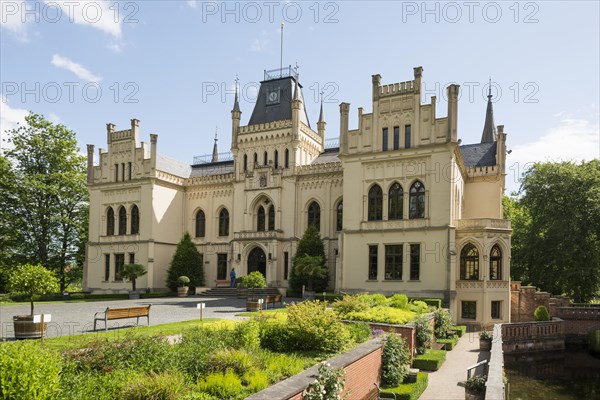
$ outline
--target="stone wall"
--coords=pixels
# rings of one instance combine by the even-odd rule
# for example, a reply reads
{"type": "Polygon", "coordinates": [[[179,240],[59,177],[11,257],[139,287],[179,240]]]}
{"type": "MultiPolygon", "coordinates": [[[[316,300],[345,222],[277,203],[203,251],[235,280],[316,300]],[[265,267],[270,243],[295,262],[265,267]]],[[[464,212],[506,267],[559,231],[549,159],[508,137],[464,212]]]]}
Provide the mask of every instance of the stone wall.
{"type": "Polygon", "coordinates": [[[523,322],[534,321],[534,311],[539,306],[545,306],[549,311],[551,316],[560,316],[556,314],[556,307],[567,307],[570,303],[570,298],[566,297],[551,297],[551,294],[547,292],[539,292],[535,286],[521,286],[521,282],[517,281],[511,281],[511,322],[523,322]]]}
{"type": "Polygon", "coordinates": [[[504,353],[508,354],[517,353],[525,353],[541,351],[548,351],[563,350],[565,347],[565,325],[564,321],[555,317],[552,321],[542,322],[527,322],[503,324],[501,329],[503,345],[502,345],[504,353]]]}

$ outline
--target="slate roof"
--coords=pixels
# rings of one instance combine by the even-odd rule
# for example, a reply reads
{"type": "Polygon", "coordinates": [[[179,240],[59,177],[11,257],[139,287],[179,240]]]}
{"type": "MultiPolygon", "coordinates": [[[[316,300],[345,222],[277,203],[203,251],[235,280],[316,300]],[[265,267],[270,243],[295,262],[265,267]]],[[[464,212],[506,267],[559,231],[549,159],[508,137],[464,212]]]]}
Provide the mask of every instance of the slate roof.
{"type": "Polygon", "coordinates": [[[190,165],[174,159],[158,154],[157,153],[156,169],[174,175],[184,178],[188,178],[190,175],[191,169],[190,165]]]}
{"type": "Polygon", "coordinates": [[[230,173],[234,171],[234,160],[224,161],[211,163],[199,164],[191,166],[191,171],[190,178],[217,175],[230,173]]]}
{"type": "MultiPolygon", "coordinates": [[[[291,102],[294,97],[295,92],[296,82],[293,77],[286,77],[284,78],[262,81],[254,108],[251,116],[248,125],[253,125],[282,120],[292,120],[292,113],[291,102]],[[278,87],[280,91],[280,100],[278,104],[267,105],[267,92],[278,87]]],[[[302,87],[298,82],[298,95],[300,100],[302,100],[302,107],[300,111],[300,120],[310,127],[309,121],[304,104],[302,91],[302,87]]]]}
{"type": "Polygon", "coordinates": [[[339,152],[339,148],[328,148],[330,149],[325,149],[325,151],[318,156],[311,164],[317,164],[333,162],[340,162],[339,158],[338,157],[339,152]]]}
{"type": "Polygon", "coordinates": [[[461,155],[467,168],[489,166],[496,165],[496,158],[497,142],[490,142],[473,144],[460,146],[461,155]]]}

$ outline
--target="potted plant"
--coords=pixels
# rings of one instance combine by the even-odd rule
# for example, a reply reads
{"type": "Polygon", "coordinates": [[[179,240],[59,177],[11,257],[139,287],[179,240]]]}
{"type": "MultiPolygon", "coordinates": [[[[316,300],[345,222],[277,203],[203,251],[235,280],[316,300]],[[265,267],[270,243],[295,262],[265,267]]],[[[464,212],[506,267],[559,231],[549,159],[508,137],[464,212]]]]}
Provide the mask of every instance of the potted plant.
{"type": "Polygon", "coordinates": [[[489,351],[491,350],[492,342],[492,337],[488,331],[484,330],[483,329],[480,333],[480,351],[489,351]]]}
{"type": "MultiPolygon", "coordinates": [[[[31,307],[30,315],[18,315],[13,317],[14,330],[16,339],[41,338],[42,334],[42,323],[33,323],[34,311],[34,296],[59,292],[59,286],[58,279],[53,272],[40,265],[25,264],[17,268],[10,273],[7,286],[7,290],[12,293],[19,294],[25,294],[29,299],[31,307]]],[[[46,321],[44,324],[44,332],[46,329],[46,321]]]]}
{"type": "Polygon", "coordinates": [[[117,276],[122,279],[130,280],[132,284],[132,290],[129,294],[129,299],[139,299],[140,297],[139,293],[136,290],[136,279],[143,276],[147,273],[146,269],[140,264],[126,264],[117,276]]]}
{"type": "Polygon", "coordinates": [[[190,279],[186,276],[181,276],[177,279],[178,285],[179,283],[178,292],[178,297],[187,297],[189,288],[189,287],[186,285],[190,283],[190,279]]]}
{"type": "Polygon", "coordinates": [[[468,379],[465,383],[465,400],[484,400],[485,396],[487,376],[485,375],[480,375],[478,376],[474,376],[468,379]]]}
{"type": "Polygon", "coordinates": [[[255,299],[254,289],[259,288],[266,288],[266,280],[264,276],[259,271],[254,271],[246,276],[242,277],[241,285],[249,289],[252,297],[247,299],[247,311],[257,311],[261,309],[261,302],[255,299]]]}

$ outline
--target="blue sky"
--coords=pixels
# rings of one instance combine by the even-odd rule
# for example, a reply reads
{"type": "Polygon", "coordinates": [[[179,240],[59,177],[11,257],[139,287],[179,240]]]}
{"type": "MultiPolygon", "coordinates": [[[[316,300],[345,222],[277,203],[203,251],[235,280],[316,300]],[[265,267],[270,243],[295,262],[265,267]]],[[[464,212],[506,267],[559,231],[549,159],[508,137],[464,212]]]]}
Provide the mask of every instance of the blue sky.
{"type": "Polygon", "coordinates": [[[309,117],[314,126],[318,115],[318,92],[324,91],[328,138],[337,138],[339,131],[339,101],[351,102],[351,129],[357,126],[356,108],[371,110],[371,74],[381,73],[383,85],[412,79],[414,66],[424,66],[424,103],[433,95],[438,95],[438,117],[446,116],[445,87],[450,83],[461,84],[458,130],[463,143],[474,143],[480,140],[484,119],[488,79],[493,81],[495,123],[505,125],[510,150],[507,183],[509,191],[519,188],[516,179],[529,162],[544,160],[590,159],[599,157],[600,15],[599,2],[441,2],[341,1],[307,2],[103,1],[20,1],[0,0],[0,32],[1,130],[11,129],[29,109],[74,129],[83,153],[87,143],[106,148],[105,124],[111,122],[126,130],[132,117],[141,120],[141,140],[148,141],[150,132],[159,134],[159,153],[191,163],[194,156],[211,152],[215,129],[219,128],[219,151],[230,149],[230,114],[235,76],[239,77],[242,94],[242,124],[246,124],[251,114],[257,86],[265,70],[280,66],[280,22],[284,22],[283,65],[298,65],[309,117]]]}

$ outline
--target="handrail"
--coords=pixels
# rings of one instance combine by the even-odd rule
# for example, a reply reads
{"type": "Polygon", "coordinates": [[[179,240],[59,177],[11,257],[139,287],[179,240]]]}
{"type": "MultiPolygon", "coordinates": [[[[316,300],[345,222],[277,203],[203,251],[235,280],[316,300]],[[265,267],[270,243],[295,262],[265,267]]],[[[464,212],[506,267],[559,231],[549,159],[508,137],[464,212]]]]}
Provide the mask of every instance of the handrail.
{"type": "MultiPolygon", "coordinates": [[[[476,364],[467,368],[467,379],[470,379],[471,377],[471,371],[476,369],[476,368],[480,366],[488,363],[488,360],[482,360],[476,364]]],[[[486,373],[483,375],[487,375],[487,370],[486,373]]],[[[488,366],[489,365],[486,365],[486,369],[488,366]]]]}

